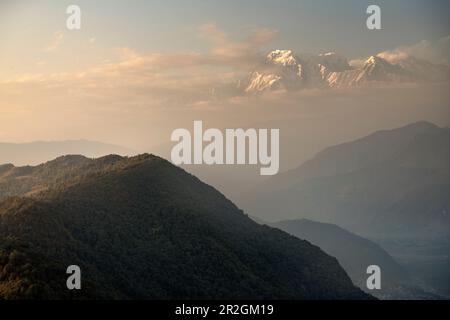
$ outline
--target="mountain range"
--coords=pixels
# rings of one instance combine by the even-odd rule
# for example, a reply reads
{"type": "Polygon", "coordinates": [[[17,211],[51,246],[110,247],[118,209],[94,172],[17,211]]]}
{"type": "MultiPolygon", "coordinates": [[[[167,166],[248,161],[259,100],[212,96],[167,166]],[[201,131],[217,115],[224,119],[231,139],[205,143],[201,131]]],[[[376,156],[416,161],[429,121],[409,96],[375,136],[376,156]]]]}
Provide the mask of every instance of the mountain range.
{"type": "Polygon", "coordinates": [[[433,299],[448,295],[447,280],[449,220],[450,169],[450,130],[424,121],[394,129],[379,131],[363,138],[327,148],[299,167],[266,180],[250,193],[244,194],[239,204],[264,226],[257,226],[238,208],[217,191],[186,172],[155,156],[146,155],[130,158],[114,155],[93,159],[78,155],[63,156],[39,165],[21,167],[10,164],[0,166],[0,298],[182,298],[187,296],[201,298],[219,297],[324,299],[333,298],[368,298],[359,291],[353,291],[351,281],[364,290],[366,275],[363,268],[370,264],[381,265],[383,272],[383,290],[369,293],[383,299],[433,299]],[[78,264],[88,271],[85,289],[82,293],[68,292],[65,287],[65,266],[69,264],[78,264]],[[276,285],[278,274],[285,272],[297,279],[297,289],[283,282],[276,285]],[[170,278],[172,273],[191,273],[184,283],[182,275],[176,279],[189,289],[178,290],[170,278]],[[143,268],[159,276],[157,280],[145,278],[143,268]],[[329,271],[339,275],[336,284],[325,276],[329,271]],[[213,286],[219,273],[225,275],[219,280],[224,292],[213,286]],[[118,271],[123,274],[116,283],[112,275],[118,271]],[[210,255],[215,262],[210,266],[205,262],[210,255]],[[217,262],[222,259],[227,266],[224,270],[217,262]],[[163,271],[167,263],[178,266],[163,271]],[[222,283],[233,282],[236,290],[222,283]],[[102,271],[103,263],[108,265],[106,273],[102,271]],[[315,282],[319,287],[309,292],[315,282]],[[289,237],[277,228],[298,238],[289,237]],[[279,222],[267,223],[259,218],[279,222]],[[315,264],[324,265],[316,271],[315,264]],[[197,287],[193,284],[198,280],[202,283],[197,287]],[[207,250],[204,256],[199,248],[207,250]]]}
{"type": "Polygon", "coordinates": [[[365,236],[426,237],[447,236],[450,232],[450,138],[450,128],[442,128],[427,122],[419,122],[395,129],[379,131],[357,140],[327,148],[308,161],[296,168],[271,178],[252,191],[242,197],[241,206],[251,214],[269,221],[304,218],[337,224],[365,236]]]}
{"type": "Polygon", "coordinates": [[[412,83],[445,82],[450,80],[450,67],[446,65],[439,65],[408,55],[394,58],[383,53],[368,57],[361,63],[351,65],[345,57],[333,52],[318,55],[304,54],[297,54],[290,50],[274,50],[267,55],[265,61],[258,66],[250,75],[243,88],[246,93],[256,93],[271,90],[285,90],[289,91],[308,88],[338,88],[370,86],[394,83],[412,83]]]}
{"type": "Polygon", "coordinates": [[[78,156],[65,156],[37,167],[18,168],[10,165],[2,167],[0,201],[0,299],[196,299],[270,299],[369,299],[373,298],[356,287],[336,260],[317,247],[277,229],[255,223],[220,193],[183,170],[156,156],[141,155],[131,158],[109,156],[93,160],[78,156]],[[77,264],[82,270],[82,290],[69,291],[66,287],[66,267],[77,264]]]}

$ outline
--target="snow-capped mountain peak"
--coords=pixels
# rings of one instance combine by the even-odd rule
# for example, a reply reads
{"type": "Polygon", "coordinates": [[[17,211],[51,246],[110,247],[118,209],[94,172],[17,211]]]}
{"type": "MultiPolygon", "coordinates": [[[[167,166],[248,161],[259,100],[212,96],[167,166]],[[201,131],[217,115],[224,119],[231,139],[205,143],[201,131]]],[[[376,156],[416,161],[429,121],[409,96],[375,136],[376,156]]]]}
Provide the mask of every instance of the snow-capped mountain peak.
{"type": "Polygon", "coordinates": [[[272,63],[276,65],[287,66],[294,66],[298,64],[298,61],[294,54],[292,50],[274,50],[267,55],[267,62],[272,63]]]}
{"type": "MultiPolygon", "coordinates": [[[[385,76],[388,74],[404,74],[405,70],[399,65],[389,63],[388,61],[378,56],[370,56],[365,62],[363,66],[363,72],[367,73],[367,75],[376,77],[385,76]]],[[[381,79],[373,79],[376,80],[383,80],[381,79]]]]}
{"type": "Polygon", "coordinates": [[[317,55],[297,55],[291,50],[274,50],[268,54],[262,68],[251,73],[245,91],[250,94],[270,90],[296,90],[306,88],[319,88],[328,87],[333,88],[372,85],[381,85],[387,83],[415,83],[429,81],[450,81],[450,67],[436,64],[405,55],[393,57],[382,53],[368,57],[360,66],[351,67],[346,57],[333,52],[329,52],[317,55]]]}
{"type": "Polygon", "coordinates": [[[268,90],[296,90],[302,88],[323,86],[323,78],[321,74],[319,62],[314,59],[307,57],[300,57],[291,50],[274,50],[268,54],[266,60],[261,69],[251,73],[248,84],[245,91],[249,93],[255,93],[268,90]]]}

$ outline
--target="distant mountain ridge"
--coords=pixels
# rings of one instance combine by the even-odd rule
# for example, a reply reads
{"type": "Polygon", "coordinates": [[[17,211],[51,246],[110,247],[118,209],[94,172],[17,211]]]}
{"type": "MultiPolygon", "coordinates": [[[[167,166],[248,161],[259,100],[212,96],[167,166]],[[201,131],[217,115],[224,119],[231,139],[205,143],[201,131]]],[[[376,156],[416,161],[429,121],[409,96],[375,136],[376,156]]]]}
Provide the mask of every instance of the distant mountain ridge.
{"type": "Polygon", "coordinates": [[[301,239],[304,239],[321,248],[329,254],[337,258],[339,262],[347,272],[351,278],[353,282],[361,288],[367,290],[366,283],[367,275],[366,270],[368,266],[375,264],[379,266],[383,271],[383,292],[373,291],[379,297],[385,295],[390,291],[385,289],[395,284],[406,283],[409,281],[408,272],[394,260],[391,256],[375,243],[371,241],[351,233],[333,224],[320,223],[305,219],[299,220],[290,220],[282,221],[270,224],[272,226],[280,229],[301,239]]]}
{"type": "MultiPolygon", "coordinates": [[[[113,156],[92,160],[77,156],[68,156],[57,159],[38,168],[25,168],[31,175],[50,182],[51,187],[27,197],[9,196],[0,202],[0,278],[0,299],[36,298],[45,299],[76,298],[99,299],[270,299],[370,299],[371,297],[355,287],[337,261],[316,247],[276,229],[256,224],[220,193],[183,170],[156,156],[142,155],[131,158],[113,156]],[[66,267],[73,264],[79,265],[83,273],[83,290],[75,292],[65,289],[66,267]],[[78,169],[83,167],[84,175],[77,176],[78,169]]],[[[27,193],[20,189],[16,195],[27,193]]],[[[14,172],[17,168],[6,168],[14,172]]]]}
{"type": "Polygon", "coordinates": [[[349,275],[354,283],[364,290],[381,299],[426,299],[440,299],[440,296],[433,293],[427,292],[422,288],[419,281],[411,277],[408,270],[397,262],[394,258],[379,245],[372,241],[352,233],[336,225],[325,223],[321,223],[306,219],[298,220],[287,220],[269,224],[272,226],[280,229],[301,239],[305,239],[313,244],[318,246],[327,253],[337,258],[339,262],[349,275]],[[380,290],[368,290],[366,282],[368,275],[366,271],[369,265],[378,265],[382,271],[382,284],[380,290]]]}
{"type": "Polygon", "coordinates": [[[0,143],[0,164],[13,164],[19,166],[40,164],[54,159],[60,156],[71,154],[77,154],[92,158],[96,158],[111,154],[116,154],[124,156],[131,156],[137,153],[130,149],[116,145],[93,141],[85,140],[64,140],[62,141],[38,141],[27,143],[0,143]]]}
{"type": "Polygon", "coordinates": [[[370,264],[377,264],[383,269],[384,282],[397,282],[399,283],[408,281],[407,271],[390,257],[388,253],[375,243],[350,232],[333,224],[321,223],[306,219],[288,220],[269,224],[302,239],[307,240],[320,247],[329,254],[336,257],[347,271],[354,282],[361,286],[365,286],[365,281],[367,277],[366,269],[370,264]]]}
{"type": "Polygon", "coordinates": [[[359,139],[326,148],[315,155],[314,158],[306,162],[299,167],[277,175],[271,181],[281,180],[285,181],[291,176],[295,183],[299,179],[304,179],[312,177],[323,177],[347,173],[379,164],[398,152],[410,145],[420,136],[426,139],[429,135],[438,136],[450,132],[450,128],[441,128],[429,122],[423,121],[406,125],[402,127],[389,130],[380,130],[359,139]]]}
{"type": "Polygon", "coordinates": [[[450,201],[447,195],[450,184],[450,130],[425,122],[419,122],[397,129],[377,132],[360,139],[325,149],[299,167],[270,179],[243,199],[241,205],[251,213],[267,220],[294,219],[303,217],[321,221],[334,223],[366,235],[433,236],[448,234],[450,229],[450,201]]]}

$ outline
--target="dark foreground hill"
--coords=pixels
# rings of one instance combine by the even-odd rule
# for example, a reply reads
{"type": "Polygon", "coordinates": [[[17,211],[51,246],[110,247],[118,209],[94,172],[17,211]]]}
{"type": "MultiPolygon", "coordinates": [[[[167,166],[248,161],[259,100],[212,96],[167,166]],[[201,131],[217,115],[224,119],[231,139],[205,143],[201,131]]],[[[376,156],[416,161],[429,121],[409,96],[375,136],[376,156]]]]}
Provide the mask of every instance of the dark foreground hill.
{"type": "MultiPolygon", "coordinates": [[[[9,197],[0,202],[0,299],[29,298],[103,298],[126,299],[221,298],[337,299],[365,299],[370,297],[354,286],[336,260],[309,243],[272,228],[256,224],[216,190],[166,161],[154,156],[144,155],[139,157],[90,160],[67,157],[59,159],[60,165],[69,162],[83,161],[92,166],[88,174],[71,178],[63,178],[29,197],[9,197]],[[80,265],[82,272],[82,291],[69,292],[65,287],[68,265],[80,265]]],[[[52,180],[51,174],[45,179],[52,180]]]]}

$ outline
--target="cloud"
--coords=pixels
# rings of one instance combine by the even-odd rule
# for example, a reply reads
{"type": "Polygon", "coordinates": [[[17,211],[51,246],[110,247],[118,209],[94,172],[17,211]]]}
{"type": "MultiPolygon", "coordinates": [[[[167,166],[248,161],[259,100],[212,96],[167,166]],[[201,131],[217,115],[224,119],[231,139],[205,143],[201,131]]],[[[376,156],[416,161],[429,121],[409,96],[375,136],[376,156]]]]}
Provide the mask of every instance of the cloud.
{"type": "MultiPolygon", "coordinates": [[[[121,101],[137,101],[141,104],[151,105],[155,107],[181,107],[215,99],[219,97],[228,97],[236,95],[238,90],[235,81],[245,75],[256,64],[262,59],[261,48],[276,36],[276,31],[268,29],[254,29],[242,39],[235,40],[212,24],[202,26],[197,30],[200,36],[208,40],[211,45],[209,50],[205,52],[177,52],[171,53],[149,52],[138,52],[128,47],[116,49],[109,59],[92,67],[76,72],[25,74],[1,82],[10,88],[14,87],[31,89],[57,96],[67,92],[72,94],[79,93],[83,99],[90,97],[96,99],[115,99],[114,105],[121,101]]],[[[54,40],[46,51],[55,50],[60,44],[63,38],[62,33],[55,33],[54,40]]]]}
{"type": "Polygon", "coordinates": [[[62,32],[59,31],[54,33],[53,38],[50,44],[46,47],[44,51],[50,52],[55,50],[59,47],[62,42],[64,36],[62,32]]]}
{"type": "Polygon", "coordinates": [[[399,60],[411,56],[438,64],[443,64],[450,65],[450,36],[447,36],[435,41],[422,40],[412,45],[406,46],[401,46],[394,49],[385,51],[378,54],[379,56],[384,58],[389,61],[394,63],[399,60]]]}
{"type": "MultiPolygon", "coordinates": [[[[199,109],[207,109],[224,101],[233,106],[243,91],[238,84],[238,79],[244,79],[253,68],[263,61],[265,48],[277,35],[277,31],[265,28],[254,29],[238,39],[222,31],[214,23],[198,27],[198,35],[210,43],[209,49],[202,52],[139,52],[131,48],[118,48],[108,54],[102,62],[79,71],[45,73],[42,67],[38,73],[24,74],[1,82],[4,92],[8,91],[10,97],[19,95],[36,96],[55,104],[65,104],[57,99],[70,99],[72,105],[78,104],[84,106],[101,105],[106,109],[119,109],[126,105],[128,109],[138,108],[157,109],[188,109],[192,107],[199,109]]],[[[448,46],[449,38],[445,38],[432,45],[419,44],[407,47],[402,47],[383,53],[392,57],[411,52],[436,52],[429,47],[442,49],[448,46]]],[[[62,33],[55,33],[54,40],[49,49],[56,50],[63,38],[62,33]]],[[[263,99],[272,99],[281,101],[279,96],[270,97],[264,96],[263,99]]],[[[52,63],[48,59],[45,67],[52,63]]]]}
{"type": "Polygon", "coordinates": [[[218,29],[216,25],[212,24],[208,24],[200,27],[200,35],[212,42],[213,46],[210,53],[212,59],[217,62],[238,66],[253,64],[259,59],[262,47],[273,40],[277,36],[278,32],[276,30],[265,28],[260,28],[252,30],[243,40],[237,41],[230,39],[228,35],[218,29]]]}

